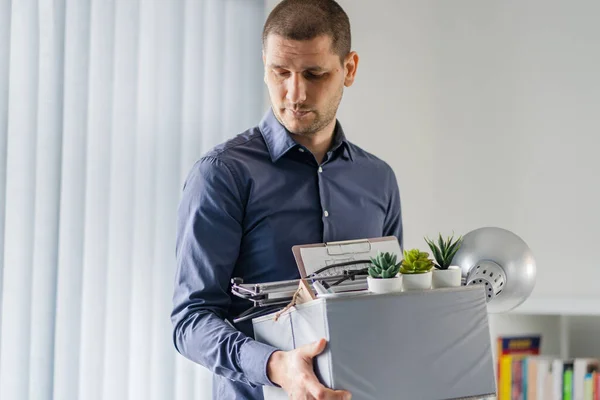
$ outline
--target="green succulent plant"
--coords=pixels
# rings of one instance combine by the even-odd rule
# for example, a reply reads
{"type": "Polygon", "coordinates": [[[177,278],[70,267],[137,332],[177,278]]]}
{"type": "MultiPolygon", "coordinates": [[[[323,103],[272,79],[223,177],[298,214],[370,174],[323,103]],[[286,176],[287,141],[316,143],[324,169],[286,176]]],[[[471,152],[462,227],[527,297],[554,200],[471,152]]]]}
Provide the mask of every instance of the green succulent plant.
{"type": "Polygon", "coordinates": [[[426,273],[430,271],[433,267],[433,260],[429,259],[429,253],[425,252],[422,252],[418,249],[413,249],[409,250],[404,250],[404,258],[401,263],[400,273],[405,274],[415,274],[426,273]]]}
{"type": "Polygon", "coordinates": [[[371,261],[372,265],[368,269],[368,274],[373,278],[379,278],[381,279],[392,278],[396,276],[398,272],[400,267],[400,263],[396,263],[397,259],[397,255],[392,253],[387,252],[383,253],[379,252],[375,258],[371,257],[371,261]]]}
{"type": "Polygon", "coordinates": [[[445,270],[449,268],[456,253],[462,244],[463,239],[461,235],[455,241],[453,235],[444,240],[441,234],[439,234],[437,244],[432,240],[426,237],[425,239],[433,254],[436,262],[435,264],[435,268],[445,270]]]}

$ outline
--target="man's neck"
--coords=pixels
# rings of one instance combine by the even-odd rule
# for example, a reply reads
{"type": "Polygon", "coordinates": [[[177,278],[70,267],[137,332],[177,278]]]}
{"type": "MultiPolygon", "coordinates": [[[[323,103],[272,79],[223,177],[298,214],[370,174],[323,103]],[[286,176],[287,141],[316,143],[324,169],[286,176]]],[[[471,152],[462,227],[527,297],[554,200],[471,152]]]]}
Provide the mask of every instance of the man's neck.
{"type": "Polygon", "coordinates": [[[326,154],[330,149],[332,145],[335,133],[336,120],[334,118],[331,123],[321,130],[311,135],[295,135],[294,139],[300,144],[310,150],[319,165],[321,164],[326,154]]]}

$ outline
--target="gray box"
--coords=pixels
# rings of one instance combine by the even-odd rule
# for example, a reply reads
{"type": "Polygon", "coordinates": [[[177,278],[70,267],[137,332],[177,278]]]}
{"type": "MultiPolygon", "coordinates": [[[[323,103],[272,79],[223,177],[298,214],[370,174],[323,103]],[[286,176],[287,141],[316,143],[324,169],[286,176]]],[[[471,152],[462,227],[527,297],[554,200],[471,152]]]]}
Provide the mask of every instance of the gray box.
{"type": "MultiPolygon", "coordinates": [[[[476,399],[496,395],[496,385],[484,287],[480,284],[453,288],[403,292],[391,294],[374,294],[366,292],[340,294],[335,297],[322,298],[292,308],[275,321],[273,314],[253,319],[255,339],[286,351],[323,338],[329,341],[325,351],[315,359],[315,371],[321,382],[329,388],[349,390],[355,400],[431,400],[471,398],[476,399]]],[[[265,400],[288,399],[283,390],[275,387],[264,387],[265,400]]]]}

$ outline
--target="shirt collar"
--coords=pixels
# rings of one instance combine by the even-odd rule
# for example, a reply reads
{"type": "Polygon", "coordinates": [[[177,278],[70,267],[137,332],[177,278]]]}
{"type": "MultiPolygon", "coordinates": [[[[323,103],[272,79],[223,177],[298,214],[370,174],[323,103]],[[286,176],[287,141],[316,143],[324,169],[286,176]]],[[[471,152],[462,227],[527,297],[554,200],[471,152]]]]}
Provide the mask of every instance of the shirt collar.
{"type": "MultiPolygon", "coordinates": [[[[275,162],[279,159],[291,149],[299,145],[292,137],[285,127],[278,121],[273,112],[271,107],[264,116],[259,125],[259,128],[264,139],[273,162],[275,162]]],[[[347,140],[340,123],[336,120],[336,125],[332,151],[336,151],[340,146],[344,145],[344,156],[349,159],[353,160],[348,140],[347,140]]]]}
{"type": "Polygon", "coordinates": [[[261,121],[259,127],[268,149],[273,162],[275,162],[291,149],[298,145],[285,128],[276,118],[271,108],[270,108],[261,121]]]}
{"type": "Polygon", "coordinates": [[[333,142],[332,151],[336,151],[340,146],[343,146],[343,156],[351,161],[354,161],[352,156],[350,143],[347,139],[344,132],[342,127],[339,121],[336,121],[335,133],[333,142]]]}

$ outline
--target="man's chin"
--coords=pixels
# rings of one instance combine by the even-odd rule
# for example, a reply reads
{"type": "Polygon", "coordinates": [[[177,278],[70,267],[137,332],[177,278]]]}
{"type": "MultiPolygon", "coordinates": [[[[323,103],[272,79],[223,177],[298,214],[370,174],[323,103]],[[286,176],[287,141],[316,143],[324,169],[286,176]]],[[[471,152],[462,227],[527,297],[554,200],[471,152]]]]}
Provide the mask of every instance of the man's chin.
{"type": "Polygon", "coordinates": [[[290,133],[298,135],[309,135],[313,133],[312,124],[308,123],[300,123],[297,121],[292,121],[286,120],[286,128],[290,133]]]}
{"type": "Polygon", "coordinates": [[[287,130],[295,134],[306,134],[311,133],[311,129],[313,125],[313,119],[307,120],[300,120],[286,115],[283,119],[284,124],[287,130]]]}

